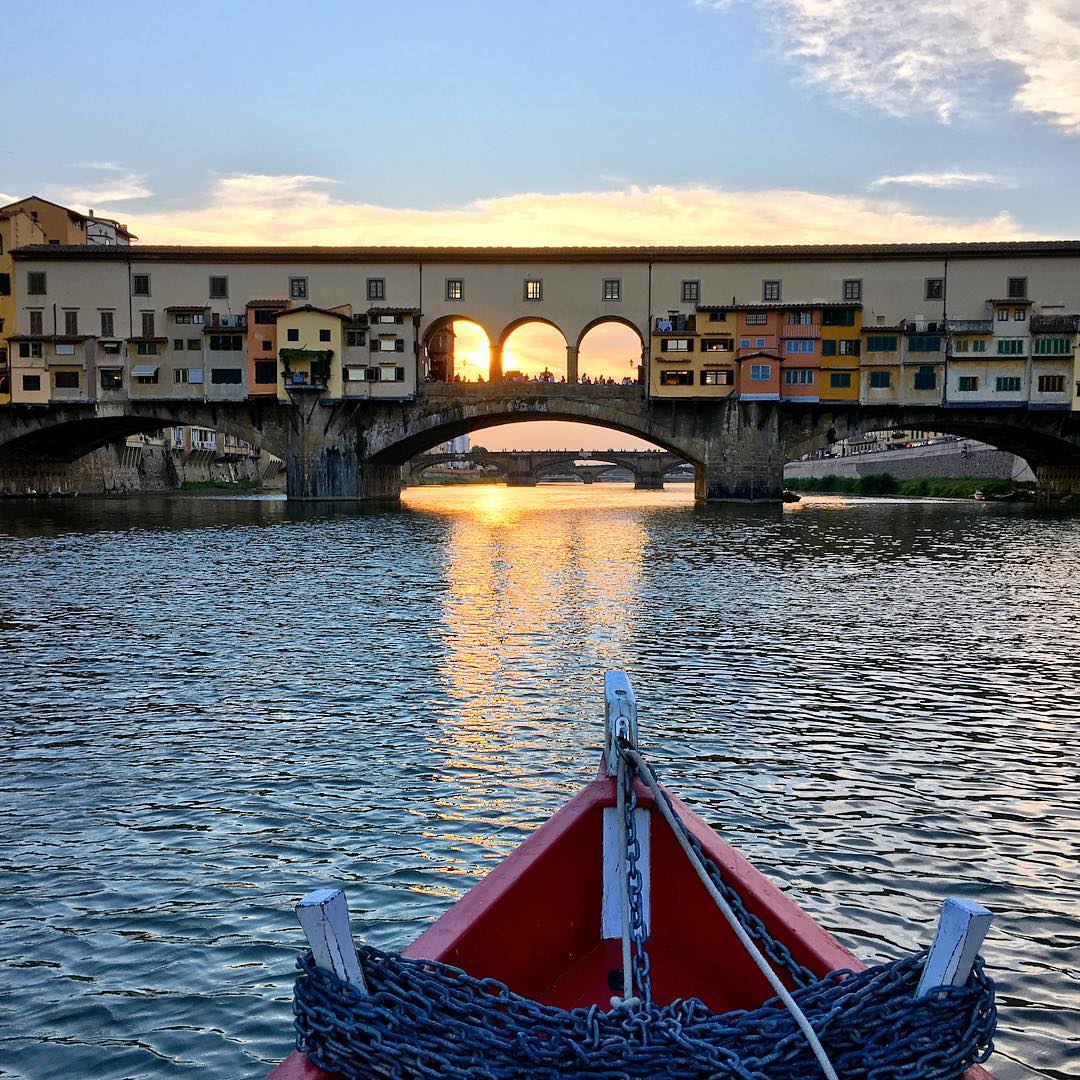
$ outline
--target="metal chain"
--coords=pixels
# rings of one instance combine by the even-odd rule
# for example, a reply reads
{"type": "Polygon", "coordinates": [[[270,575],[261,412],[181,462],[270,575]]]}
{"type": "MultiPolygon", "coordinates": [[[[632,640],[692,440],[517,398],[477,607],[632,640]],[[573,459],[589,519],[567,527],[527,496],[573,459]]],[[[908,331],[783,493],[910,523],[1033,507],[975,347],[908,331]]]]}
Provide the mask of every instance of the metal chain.
{"type": "Polygon", "coordinates": [[[647,1005],[651,1003],[650,959],[645,946],[647,931],[643,900],[644,888],[643,876],[638,864],[641,854],[641,847],[637,832],[635,811],[637,807],[637,797],[633,782],[635,771],[633,764],[627,760],[626,767],[621,772],[625,788],[624,812],[625,834],[627,839],[626,860],[629,900],[629,925],[630,937],[633,948],[633,988],[624,988],[624,997],[635,995],[647,1005]]]}

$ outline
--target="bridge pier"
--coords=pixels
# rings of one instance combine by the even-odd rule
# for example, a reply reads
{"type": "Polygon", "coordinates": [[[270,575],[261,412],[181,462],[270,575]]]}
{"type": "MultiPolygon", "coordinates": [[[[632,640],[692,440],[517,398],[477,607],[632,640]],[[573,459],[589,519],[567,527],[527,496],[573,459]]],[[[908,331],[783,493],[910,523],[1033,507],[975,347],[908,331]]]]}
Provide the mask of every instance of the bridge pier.
{"type": "Polygon", "coordinates": [[[506,482],[508,487],[535,487],[537,484],[537,478],[533,472],[514,471],[506,473],[506,482]]]}
{"type": "Polygon", "coordinates": [[[1060,465],[1036,464],[1034,468],[1037,481],[1037,489],[1040,494],[1053,498],[1058,498],[1070,495],[1080,495],[1080,466],[1074,465],[1060,465]]]}
{"type": "Polygon", "coordinates": [[[647,460],[635,474],[635,490],[663,490],[664,486],[663,469],[663,463],[659,459],[655,461],[647,460]]]}
{"type": "Polygon", "coordinates": [[[400,464],[377,464],[367,459],[363,447],[363,434],[354,423],[342,417],[340,406],[311,402],[311,395],[295,394],[293,398],[294,410],[289,427],[286,461],[286,491],[288,500],[296,501],[397,501],[402,487],[400,464]]]}
{"type": "Polygon", "coordinates": [[[702,463],[695,466],[695,496],[697,501],[782,502],[785,455],[779,429],[779,405],[772,402],[719,402],[703,429],[704,454],[702,463]]]}

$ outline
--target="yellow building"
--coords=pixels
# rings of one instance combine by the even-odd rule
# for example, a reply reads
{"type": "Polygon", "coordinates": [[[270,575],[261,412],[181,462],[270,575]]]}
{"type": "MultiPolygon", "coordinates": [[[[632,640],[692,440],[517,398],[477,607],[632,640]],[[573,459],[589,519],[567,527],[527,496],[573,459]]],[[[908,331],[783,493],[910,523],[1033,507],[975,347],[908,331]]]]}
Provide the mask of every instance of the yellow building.
{"type": "Polygon", "coordinates": [[[298,392],[317,391],[330,398],[343,397],[342,343],[343,339],[343,325],[352,321],[351,308],[325,309],[304,305],[279,312],[276,320],[279,368],[278,399],[286,401],[298,392]]]}
{"type": "Polygon", "coordinates": [[[860,397],[860,360],[862,349],[862,310],[860,304],[829,304],[821,307],[821,366],[819,390],[819,400],[859,402],[860,397]]]}
{"type": "Polygon", "coordinates": [[[699,306],[695,314],[670,314],[652,317],[650,380],[650,395],[654,397],[699,397],[716,398],[731,396],[736,390],[736,310],[721,307],[699,306]]]}
{"type": "Polygon", "coordinates": [[[9,403],[12,399],[11,363],[15,349],[9,339],[15,333],[17,326],[17,281],[15,268],[11,253],[14,248],[32,244],[42,244],[46,242],[45,232],[23,209],[0,209],[0,404],[9,403]]]}
{"type": "Polygon", "coordinates": [[[1031,334],[1031,378],[1029,394],[1029,408],[1075,410],[1080,406],[1080,374],[1077,370],[1077,345],[1080,332],[1080,316],[1064,314],[1031,315],[1029,327],[1031,334]]]}
{"type": "Polygon", "coordinates": [[[903,328],[900,324],[891,325],[880,324],[871,326],[862,325],[860,335],[861,343],[859,400],[863,403],[897,403],[900,399],[901,351],[903,328]]]}

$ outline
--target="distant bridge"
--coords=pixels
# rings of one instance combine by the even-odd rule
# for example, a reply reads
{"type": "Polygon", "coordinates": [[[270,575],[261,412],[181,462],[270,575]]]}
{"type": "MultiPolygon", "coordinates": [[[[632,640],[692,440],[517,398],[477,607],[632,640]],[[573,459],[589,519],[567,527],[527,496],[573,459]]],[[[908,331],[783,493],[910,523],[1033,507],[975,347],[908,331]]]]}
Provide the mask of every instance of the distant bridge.
{"type": "Polygon", "coordinates": [[[442,464],[467,463],[502,475],[509,486],[535,486],[539,481],[557,476],[574,475],[588,485],[614,469],[621,469],[633,474],[635,488],[643,490],[662,489],[665,476],[682,467],[691,466],[689,460],[664,451],[607,450],[489,451],[479,448],[467,452],[417,455],[407,466],[409,481],[415,484],[425,470],[442,464]]]}

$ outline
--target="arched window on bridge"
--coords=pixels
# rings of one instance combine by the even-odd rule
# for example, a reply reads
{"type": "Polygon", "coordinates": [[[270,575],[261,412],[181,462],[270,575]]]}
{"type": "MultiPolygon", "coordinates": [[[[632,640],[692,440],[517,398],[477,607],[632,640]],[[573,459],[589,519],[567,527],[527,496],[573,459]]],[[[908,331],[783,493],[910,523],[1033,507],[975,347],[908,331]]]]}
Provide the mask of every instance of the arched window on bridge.
{"type": "Polygon", "coordinates": [[[605,381],[612,380],[617,384],[641,382],[643,377],[642,360],[642,342],[638,332],[625,322],[610,319],[596,322],[582,337],[578,346],[577,365],[580,381],[605,381]]]}
{"type": "Polygon", "coordinates": [[[487,381],[490,377],[491,345],[487,334],[481,326],[469,319],[448,318],[436,321],[429,329],[424,340],[423,358],[424,366],[423,376],[426,381],[453,381],[472,382],[487,381]]]}
{"type": "Polygon", "coordinates": [[[502,353],[502,369],[504,378],[511,379],[538,380],[544,382],[559,382],[567,380],[567,343],[563,333],[552,324],[536,320],[528,320],[518,325],[503,338],[502,353]]]}

